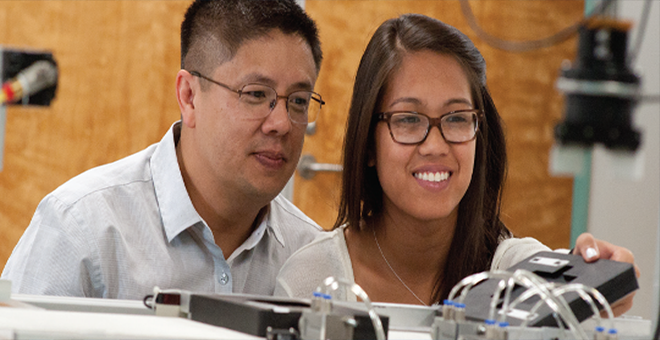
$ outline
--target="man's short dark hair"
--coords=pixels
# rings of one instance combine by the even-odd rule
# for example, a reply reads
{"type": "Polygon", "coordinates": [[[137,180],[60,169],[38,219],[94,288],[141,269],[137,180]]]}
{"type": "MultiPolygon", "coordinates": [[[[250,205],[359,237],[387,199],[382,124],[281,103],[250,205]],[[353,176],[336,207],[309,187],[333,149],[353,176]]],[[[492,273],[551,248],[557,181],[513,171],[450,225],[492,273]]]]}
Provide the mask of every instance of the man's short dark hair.
{"type": "Polygon", "coordinates": [[[242,44],[246,41],[264,36],[274,29],[278,29],[287,34],[296,34],[304,38],[311,48],[317,71],[320,69],[322,54],[316,26],[314,22],[294,0],[195,0],[188,9],[181,27],[181,69],[194,69],[201,72],[210,72],[218,65],[233,58],[242,44]]]}

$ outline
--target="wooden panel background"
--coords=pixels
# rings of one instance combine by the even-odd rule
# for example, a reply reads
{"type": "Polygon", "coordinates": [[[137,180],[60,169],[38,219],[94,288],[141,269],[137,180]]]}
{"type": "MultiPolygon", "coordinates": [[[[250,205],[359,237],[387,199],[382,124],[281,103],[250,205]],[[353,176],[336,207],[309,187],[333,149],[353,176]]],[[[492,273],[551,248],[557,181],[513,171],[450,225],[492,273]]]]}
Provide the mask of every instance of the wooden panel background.
{"type": "MultiPolygon", "coordinates": [[[[158,141],[179,115],[174,93],[175,74],[179,68],[179,26],[189,1],[0,1],[0,46],[51,50],[58,62],[60,73],[57,97],[49,108],[8,107],[3,170],[0,174],[0,268],[4,265],[43,196],[72,177],[92,167],[119,159],[158,141]]],[[[522,54],[512,54],[490,48],[477,39],[467,26],[456,0],[421,1],[340,1],[306,0],[306,8],[319,25],[325,58],[317,88],[328,102],[320,119],[318,133],[307,138],[304,153],[313,153],[320,162],[336,163],[340,161],[340,151],[352,84],[359,59],[370,36],[381,22],[402,13],[415,12],[434,16],[461,29],[473,38],[487,59],[489,83],[495,100],[507,125],[510,157],[510,172],[505,194],[504,219],[517,234],[534,236],[554,247],[568,245],[572,180],[551,178],[547,173],[548,151],[552,142],[552,127],[562,114],[562,101],[553,86],[561,60],[573,57],[575,39],[555,47],[522,54]]],[[[548,35],[572,23],[581,16],[584,2],[571,0],[483,0],[472,2],[476,17],[487,31],[507,39],[530,39],[548,35]]],[[[330,227],[335,217],[339,175],[319,174],[309,182],[296,176],[294,202],[324,227],[330,227]]]]}
{"type": "MultiPolygon", "coordinates": [[[[353,81],[361,55],[371,35],[383,21],[404,13],[420,13],[437,18],[460,29],[473,39],[487,61],[489,85],[496,104],[506,124],[508,147],[510,157],[508,180],[504,190],[503,220],[516,235],[535,237],[552,247],[569,247],[572,179],[550,177],[548,173],[548,154],[553,141],[552,128],[562,116],[562,97],[553,87],[562,60],[573,58],[576,47],[576,38],[553,47],[527,53],[509,53],[492,48],[476,37],[460,10],[460,3],[456,0],[426,1],[340,1],[306,0],[306,9],[319,25],[325,58],[316,88],[328,103],[319,119],[317,134],[307,138],[303,154],[313,154],[321,163],[339,163],[341,159],[341,147],[353,81]]],[[[482,0],[471,2],[474,13],[484,30],[500,38],[514,40],[530,40],[548,36],[580,19],[583,13],[584,1],[514,0],[482,0]]],[[[319,173],[311,181],[296,177],[294,202],[324,227],[332,227],[338,201],[340,175],[331,173],[319,173]]]]}

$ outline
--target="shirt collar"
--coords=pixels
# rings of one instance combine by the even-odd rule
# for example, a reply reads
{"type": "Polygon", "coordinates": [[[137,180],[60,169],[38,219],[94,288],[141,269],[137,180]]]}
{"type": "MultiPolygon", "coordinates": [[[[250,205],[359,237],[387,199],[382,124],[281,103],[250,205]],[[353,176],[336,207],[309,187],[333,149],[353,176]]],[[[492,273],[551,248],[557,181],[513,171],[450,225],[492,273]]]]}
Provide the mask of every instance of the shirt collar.
{"type": "Polygon", "coordinates": [[[270,202],[269,206],[269,210],[267,215],[264,219],[267,224],[267,228],[269,231],[281,245],[283,247],[285,247],[284,237],[283,237],[280,224],[283,222],[281,217],[277,215],[281,214],[282,206],[281,202],[284,198],[279,194],[270,202]],[[275,208],[274,205],[276,205],[280,208],[275,208]]]}
{"type": "Polygon", "coordinates": [[[245,242],[234,251],[228,260],[231,264],[231,261],[245,251],[255,248],[262,240],[267,232],[275,238],[283,247],[285,246],[284,239],[279,228],[279,224],[274,221],[274,214],[270,213],[274,210],[272,209],[273,201],[263,209],[267,209],[259,225],[252,233],[245,242]]]}
{"type": "Polygon", "coordinates": [[[189,227],[199,223],[204,223],[194,207],[186,189],[177,159],[176,151],[175,147],[179,140],[181,128],[181,122],[179,121],[173,124],[157,146],[152,156],[150,161],[156,196],[158,202],[163,225],[169,242],[189,227]]]}

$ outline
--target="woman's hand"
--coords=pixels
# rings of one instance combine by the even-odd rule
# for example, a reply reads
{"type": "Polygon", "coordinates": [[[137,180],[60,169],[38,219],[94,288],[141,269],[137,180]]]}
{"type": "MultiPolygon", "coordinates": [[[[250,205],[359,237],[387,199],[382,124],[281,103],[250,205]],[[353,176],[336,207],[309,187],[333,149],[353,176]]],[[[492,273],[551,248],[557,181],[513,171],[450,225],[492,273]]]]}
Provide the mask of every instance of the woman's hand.
{"type": "MultiPolygon", "coordinates": [[[[590,233],[583,233],[577,238],[575,247],[572,252],[574,255],[581,255],[587,263],[594,262],[599,259],[606,259],[615,261],[631,263],[635,269],[636,277],[640,276],[639,268],[634,264],[634,256],[631,251],[626,248],[614,245],[608,242],[596,239],[590,233]]],[[[631,308],[633,303],[634,291],[611,305],[614,316],[620,316],[631,308]]],[[[607,317],[606,313],[601,312],[601,316],[607,317]]]]}

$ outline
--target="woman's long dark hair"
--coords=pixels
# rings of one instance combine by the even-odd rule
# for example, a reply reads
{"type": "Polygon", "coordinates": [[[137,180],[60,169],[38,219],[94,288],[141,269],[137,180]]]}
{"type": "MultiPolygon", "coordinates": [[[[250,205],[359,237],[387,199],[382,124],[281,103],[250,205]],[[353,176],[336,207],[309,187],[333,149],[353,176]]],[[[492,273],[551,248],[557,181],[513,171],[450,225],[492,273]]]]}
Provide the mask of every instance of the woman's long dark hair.
{"type": "Polygon", "coordinates": [[[508,236],[509,232],[499,218],[502,187],[506,170],[506,151],[502,122],[486,86],[486,68],[484,59],[469,38],[455,28],[435,19],[416,14],[407,14],[397,18],[388,20],[379,27],[370,41],[361,60],[356,76],[344,143],[342,190],[338,216],[334,228],[347,223],[351,228],[360,228],[360,221],[368,217],[378,216],[382,210],[383,194],[375,168],[368,166],[369,158],[374,156],[375,145],[374,136],[377,123],[377,110],[388,82],[399,67],[405,54],[418,51],[429,50],[454,57],[462,67],[470,83],[474,106],[484,112],[477,136],[475,161],[472,179],[465,195],[459,204],[456,230],[444,268],[439,268],[439,275],[436,279],[433,295],[434,302],[440,302],[446,297],[453,286],[465,276],[488,269],[500,238],[508,236]]]}

